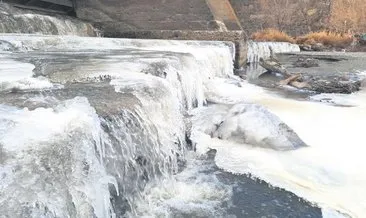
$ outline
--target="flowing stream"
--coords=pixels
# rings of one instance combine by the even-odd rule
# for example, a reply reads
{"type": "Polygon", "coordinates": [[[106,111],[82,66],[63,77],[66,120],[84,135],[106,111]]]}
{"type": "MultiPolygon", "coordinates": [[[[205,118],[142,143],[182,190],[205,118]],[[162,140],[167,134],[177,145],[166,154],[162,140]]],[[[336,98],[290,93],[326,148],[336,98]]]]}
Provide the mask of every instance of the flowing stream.
{"type": "Polygon", "coordinates": [[[233,75],[234,45],[230,43],[185,41],[89,38],[72,36],[47,36],[2,34],[0,41],[0,217],[255,217],[362,217],[366,212],[366,176],[363,131],[366,119],[365,90],[349,95],[317,95],[304,99],[292,99],[248,83],[233,75]],[[343,107],[318,101],[325,98],[349,106],[343,107]]]}
{"type": "Polygon", "coordinates": [[[259,62],[259,59],[262,58],[266,59],[266,58],[270,57],[270,48],[272,48],[273,52],[276,53],[285,53],[296,52],[300,52],[300,49],[298,45],[285,42],[260,42],[248,41],[247,46],[248,46],[247,59],[247,63],[255,63],[259,62]]]}
{"type": "Polygon", "coordinates": [[[364,197],[366,193],[364,186],[366,178],[364,168],[365,163],[364,156],[364,129],[366,117],[365,90],[350,95],[334,94],[328,94],[316,95],[305,101],[301,100],[287,99],[281,95],[275,94],[253,85],[245,83],[238,87],[218,81],[213,87],[215,91],[211,92],[212,101],[223,103],[235,104],[243,101],[263,105],[276,115],[293,129],[304,141],[309,147],[292,151],[280,152],[268,149],[259,148],[254,146],[219,140],[202,133],[203,126],[202,116],[207,117],[217,116],[217,110],[212,110],[208,108],[197,109],[196,113],[197,131],[194,137],[201,146],[218,150],[215,162],[219,167],[236,174],[251,174],[276,186],[281,187],[320,205],[326,215],[339,217],[363,217],[366,207],[364,197]],[[320,99],[326,99],[337,105],[327,103],[315,102],[320,99]],[[338,210],[341,214],[334,212],[338,210]]]}
{"type": "Polygon", "coordinates": [[[90,23],[73,18],[68,16],[64,16],[55,14],[40,14],[40,12],[36,13],[31,10],[20,9],[13,7],[8,4],[0,2],[0,33],[17,33],[34,34],[57,35],[66,35],[89,36],[98,36],[99,33],[90,23]]]}

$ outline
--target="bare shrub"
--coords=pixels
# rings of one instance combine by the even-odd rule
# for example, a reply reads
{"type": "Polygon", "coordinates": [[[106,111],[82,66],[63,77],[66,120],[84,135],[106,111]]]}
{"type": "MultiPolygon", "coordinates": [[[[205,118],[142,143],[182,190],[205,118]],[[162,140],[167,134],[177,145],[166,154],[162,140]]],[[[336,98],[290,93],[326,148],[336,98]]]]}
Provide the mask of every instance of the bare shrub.
{"type": "Polygon", "coordinates": [[[333,0],[331,7],[331,12],[329,20],[330,28],[336,31],[343,32],[359,32],[366,31],[366,0],[333,0]]]}
{"type": "Polygon", "coordinates": [[[251,35],[251,39],[255,40],[256,41],[263,41],[282,42],[286,42],[295,43],[295,42],[294,38],[293,38],[284,32],[272,28],[268,28],[261,31],[256,32],[251,35]]]}
{"type": "Polygon", "coordinates": [[[261,8],[262,13],[266,15],[265,21],[268,26],[278,29],[283,29],[290,24],[291,24],[291,18],[294,14],[296,10],[296,4],[292,2],[294,1],[288,0],[259,0],[259,4],[261,8]]]}
{"type": "Polygon", "coordinates": [[[327,31],[321,31],[317,32],[312,32],[307,34],[303,36],[297,37],[296,42],[299,44],[304,44],[313,45],[317,43],[320,43],[326,46],[337,47],[345,48],[345,47],[349,46],[353,42],[353,38],[352,35],[344,33],[339,33],[327,31]]]}
{"type": "Polygon", "coordinates": [[[290,0],[258,0],[261,9],[261,13],[266,15],[264,19],[266,26],[281,30],[286,30],[291,32],[295,34],[302,34],[306,32],[315,31],[323,28],[326,24],[330,8],[330,0],[296,0],[298,1],[290,0]]]}

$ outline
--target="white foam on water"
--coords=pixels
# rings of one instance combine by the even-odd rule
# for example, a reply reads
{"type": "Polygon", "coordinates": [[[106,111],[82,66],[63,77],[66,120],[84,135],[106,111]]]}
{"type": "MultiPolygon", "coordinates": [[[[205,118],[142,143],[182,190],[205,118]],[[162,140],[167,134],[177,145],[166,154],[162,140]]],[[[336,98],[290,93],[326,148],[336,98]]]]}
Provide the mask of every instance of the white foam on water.
{"type": "Polygon", "coordinates": [[[325,218],[350,218],[349,216],[341,213],[337,211],[327,208],[323,208],[322,211],[322,217],[325,218]]]}
{"type": "MultiPolygon", "coordinates": [[[[186,128],[183,117],[185,111],[205,104],[206,100],[204,95],[206,82],[217,76],[228,78],[232,77],[234,44],[218,42],[200,42],[149,40],[107,39],[72,37],[9,35],[0,35],[0,38],[20,52],[26,52],[30,55],[40,53],[52,56],[52,52],[98,52],[104,57],[79,64],[75,59],[75,66],[66,69],[54,67],[47,76],[50,81],[63,84],[69,82],[91,80],[106,76],[117,92],[126,93],[137,101],[118,114],[111,114],[110,120],[102,120],[108,127],[114,137],[105,138],[100,122],[94,110],[84,98],[78,98],[59,103],[59,107],[56,99],[35,97],[27,100],[46,104],[49,108],[38,108],[32,111],[17,108],[3,109],[4,127],[0,128],[2,149],[0,154],[8,157],[3,172],[8,173],[19,165],[11,164],[19,159],[19,164],[24,166],[18,175],[13,173],[5,177],[4,187],[0,191],[5,200],[18,184],[25,186],[30,190],[19,189],[18,193],[26,193],[24,198],[15,198],[8,204],[2,204],[3,214],[23,210],[15,202],[32,202],[27,208],[31,217],[44,214],[48,211],[56,216],[63,217],[74,215],[78,217],[92,217],[92,208],[97,217],[108,217],[113,214],[108,188],[108,184],[116,185],[116,181],[105,172],[118,176],[119,187],[126,190],[126,200],[132,204],[139,196],[145,173],[165,174],[175,172],[178,156],[182,157],[186,128]],[[64,172],[66,176],[56,175],[48,175],[42,164],[49,165],[51,160],[55,160],[56,165],[49,168],[64,172]],[[48,186],[46,179],[54,180],[53,185],[42,190],[39,186],[48,186]],[[29,175],[23,176],[28,168],[37,169],[41,171],[31,171],[29,175]],[[148,163],[152,162],[152,166],[140,166],[144,160],[148,163]],[[87,175],[85,168],[95,170],[87,175]],[[109,53],[109,48],[117,53],[109,53]],[[71,177],[70,183],[64,179],[71,177]],[[128,54],[132,49],[135,54],[128,54]],[[141,156],[141,164],[137,161],[141,156]],[[9,127],[14,124],[14,128],[9,127]]],[[[213,207],[218,208],[222,196],[227,196],[225,191],[216,194],[215,184],[209,183],[210,187],[202,187],[201,202],[191,206],[193,211],[203,211],[210,214],[213,207]],[[218,197],[205,206],[208,194],[218,197]]],[[[172,187],[180,187],[180,193],[168,203],[171,207],[184,209],[178,201],[184,195],[183,190],[188,187],[192,187],[192,192],[186,197],[185,204],[198,195],[193,190],[200,184],[192,185],[183,181],[173,186],[166,177],[166,191],[172,191],[172,187]]],[[[5,69],[10,76],[6,81],[14,82],[20,79],[32,77],[34,67],[8,58],[13,63],[19,64],[20,68],[5,69]],[[22,66],[24,70],[18,71],[22,66]]],[[[148,179],[152,181],[159,175],[149,175],[148,179]]],[[[131,213],[136,213],[133,207],[131,213]]]]}
{"type": "MultiPolygon", "coordinates": [[[[293,151],[281,152],[213,138],[201,129],[219,117],[224,115],[217,111],[205,111],[206,107],[199,107],[204,112],[194,118],[203,121],[202,127],[193,126],[192,138],[197,144],[198,153],[206,152],[208,147],[217,149],[216,163],[220,167],[233,173],[246,174],[250,173],[276,186],[284,188],[323,207],[323,214],[340,214],[336,210],[355,217],[365,215],[366,168],[363,156],[362,137],[365,118],[365,108],[356,95],[354,107],[336,107],[314,102],[301,102],[272,95],[261,88],[242,82],[232,75],[233,47],[223,43],[150,40],[108,39],[95,39],[76,37],[52,37],[1,35],[0,39],[7,41],[20,50],[28,50],[30,55],[36,50],[44,52],[63,50],[86,52],[91,48],[108,55],[107,49],[116,51],[125,48],[137,49],[141,51],[157,51],[162,56],[137,60],[122,60],[116,56],[106,57],[105,63],[98,63],[83,70],[83,66],[77,69],[78,76],[66,71],[51,78],[62,83],[76,79],[82,79],[104,75],[111,75],[111,83],[117,92],[133,93],[141,103],[142,108],[134,107],[140,122],[146,124],[147,135],[152,137],[154,142],[161,140],[166,147],[160,148],[155,153],[170,152],[166,157],[175,156],[171,151],[172,135],[183,139],[184,130],[180,104],[191,110],[195,105],[202,106],[206,101],[223,104],[236,104],[244,101],[264,105],[296,131],[310,147],[293,151]],[[161,61],[166,74],[152,76],[148,68],[161,61]],[[177,55],[173,58],[166,53],[173,51],[177,55]]],[[[43,212],[37,205],[46,205],[48,210],[60,217],[67,216],[70,208],[74,208],[76,217],[91,217],[93,207],[96,217],[113,216],[109,198],[108,184],[116,185],[116,181],[106,174],[103,166],[104,138],[96,113],[84,98],[77,98],[62,103],[56,108],[29,110],[2,106],[0,112],[1,123],[0,128],[0,148],[1,162],[5,162],[0,170],[7,175],[0,186],[0,198],[8,199],[16,193],[21,197],[8,203],[17,206],[24,202],[33,202],[35,210],[30,213],[35,217],[43,212]],[[47,165],[57,162],[50,170],[60,170],[67,175],[67,181],[63,175],[53,180],[53,186],[49,187],[43,183],[41,173],[47,175],[47,165]],[[85,164],[92,171],[85,175],[85,164]],[[60,164],[71,157],[76,160],[60,164]],[[16,173],[19,166],[25,166],[16,173]],[[67,204],[72,201],[76,207],[67,204]],[[21,191],[20,186],[28,189],[21,191]]],[[[214,216],[209,212],[218,209],[219,201],[230,197],[230,192],[224,187],[218,187],[211,175],[192,179],[196,171],[188,166],[187,170],[180,174],[173,180],[166,178],[157,186],[150,184],[134,212],[143,215],[155,213],[164,216],[173,215],[172,211],[179,211],[185,214],[203,214],[214,216]]],[[[32,76],[30,65],[24,66],[24,71],[14,81],[32,76]]],[[[129,159],[136,160],[133,155],[129,159]]],[[[43,99],[30,99],[36,101],[43,99]]]]}
{"type": "MultiPolygon", "coordinates": [[[[320,103],[300,101],[286,99],[272,94],[258,87],[244,83],[239,87],[218,79],[214,85],[209,86],[207,93],[209,98],[217,102],[235,104],[243,101],[260,104],[266,107],[292,128],[310,147],[303,148],[292,151],[280,152],[269,149],[265,149],[213,138],[203,132],[200,128],[194,127],[193,140],[198,143],[198,151],[204,152],[209,148],[217,149],[216,163],[221,168],[234,173],[245,174],[251,174],[264,180],[271,184],[288,190],[322,207],[331,209],[355,217],[362,217],[366,212],[366,202],[364,197],[366,193],[366,167],[366,161],[364,157],[365,149],[364,132],[366,117],[366,108],[364,102],[364,91],[354,95],[358,104],[354,107],[337,107],[320,103]]],[[[212,119],[209,114],[202,112],[206,116],[194,118],[197,120],[204,119],[212,119]]]]}
{"type": "Polygon", "coordinates": [[[365,106],[366,102],[364,101],[360,101],[360,99],[366,99],[366,92],[363,91],[349,94],[340,94],[330,93],[332,94],[324,93],[316,95],[310,97],[310,100],[328,103],[335,104],[335,105],[352,107],[359,106],[365,106]]]}
{"type": "Polygon", "coordinates": [[[4,59],[2,58],[0,64],[1,62],[1,75],[0,80],[1,82],[8,81],[10,82],[20,80],[24,78],[31,77],[33,74],[32,70],[36,67],[32,64],[19,62],[17,61],[4,59]]]}
{"type": "Polygon", "coordinates": [[[225,211],[221,208],[224,201],[229,201],[232,195],[232,186],[222,184],[218,179],[215,174],[204,173],[205,170],[209,169],[207,165],[203,164],[201,160],[197,160],[196,155],[189,154],[187,158],[188,160],[186,168],[180,173],[174,176],[168,178],[164,178],[158,181],[158,184],[151,184],[147,187],[143,198],[136,202],[137,208],[137,217],[175,217],[180,215],[187,217],[225,217],[225,211]]]}
{"type": "Polygon", "coordinates": [[[11,5],[0,2],[0,13],[2,13],[2,21],[0,24],[0,32],[8,33],[45,34],[63,35],[86,36],[98,36],[98,32],[90,23],[69,17],[70,16],[63,16],[58,14],[54,14],[51,16],[44,14],[39,13],[35,13],[31,10],[25,10],[13,7],[11,5]]]}
{"type": "Polygon", "coordinates": [[[54,88],[54,85],[47,80],[46,78],[42,77],[36,77],[38,78],[33,77],[33,70],[35,67],[33,64],[25,63],[0,56],[0,91],[6,91],[14,89],[21,90],[34,90],[49,89],[54,88]]]}
{"type": "Polygon", "coordinates": [[[1,165],[0,172],[2,176],[0,188],[0,201],[3,205],[0,209],[0,214],[18,217],[22,216],[33,217],[67,217],[71,214],[77,217],[109,217],[113,215],[110,200],[108,184],[116,184],[115,179],[107,175],[102,164],[103,143],[101,139],[103,135],[97,114],[85,98],[77,98],[60,103],[56,108],[40,108],[30,111],[26,108],[22,109],[5,105],[0,105],[0,161],[1,165]]]}

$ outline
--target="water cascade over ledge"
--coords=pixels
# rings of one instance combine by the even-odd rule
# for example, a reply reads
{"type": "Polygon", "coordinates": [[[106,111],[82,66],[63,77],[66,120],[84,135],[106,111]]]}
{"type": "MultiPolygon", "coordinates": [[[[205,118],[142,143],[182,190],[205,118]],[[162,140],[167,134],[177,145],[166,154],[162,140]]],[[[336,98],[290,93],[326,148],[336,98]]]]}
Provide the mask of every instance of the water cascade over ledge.
{"type": "Polygon", "coordinates": [[[167,178],[178,172],[178,163],[185,160],[187,126],[184,117],[186,110],[206,104],[204,96],[204,82],[217,76],[232,77],[233,45],[229,43],[209,42],[183,42],[151,40],[133,40],[44,36],[16,36],[2,35],[0,39],[8,48],[1,52],[0,91],[1,104],[0,111],[0,155],[1,159],[0,214],[13,217],[120,217],[126,215],[127,210],[131,216],[136,216],[135,202],[140,198],[146,184],[155,182],[159,177],[167,178]]]}
{"type": "Polygon", "coordinates": [[[332,217],[330,215],[359,217],[366,212],[366,206],[363,202],[366,180],[366,172],[358,167],[365,164],[362,154],[362,122],[366,117],[363,91],[349,95],[332,95],[326,96],[339,101],[352,99],[353,107],[337,107],[321,103],[288,99],[246,82],[233,75],[234,44],[225,42],[114,39],[61,36],[5,35],[0,36],[0,214],[9,217],[231,217],[254,217],[263,215],[305,217],[332,217]],[[244,179],[243,174],[258,178],[286,190],[270,189],[267,185],[244,179]],[[205,159],[206,152],[216,150],[216,156],[205,159]],[[310,202],[304,201],[285,190],[290,191],[310,202]],[[350,131],[344,132],[342,126],[346,126],[350,131]],[[239,174],[235,176],[222,170],[239,174]],[[313,207],[309,202],[322,208],[313,207]]]}
{"type": "Polygon", "coordinates": [[[263,59],[270,57],[270,47],[271,47],[274,53],[285,53],[296,52],[300,52],[300,49],[298,45],[285,42],[262,42],[248,41],[247,44],[248,48],[247,57],[247,63],[258,63],[260,58],[265,58],[263,59]]]}
{"type": "Polygon", "coordinates": [[[99,31],[94,28],[90,23],[71,17],[63,15],[49,14],[45,14],[35,13],[34,11],[15,8],[8,4],[0,2],[0,33],[18,33],[33,34],[56,35],[64,35],[87,36],[99,36],[99,31]]]}

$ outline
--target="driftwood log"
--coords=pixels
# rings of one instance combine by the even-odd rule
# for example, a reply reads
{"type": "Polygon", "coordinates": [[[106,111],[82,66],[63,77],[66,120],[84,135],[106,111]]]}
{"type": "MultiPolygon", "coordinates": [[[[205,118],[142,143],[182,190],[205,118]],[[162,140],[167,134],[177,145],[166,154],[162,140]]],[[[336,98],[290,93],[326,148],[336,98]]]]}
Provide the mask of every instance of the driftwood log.
{"type": "Polygon", "coordinates": [[[300,74],[289,73],[285,67],[275,58],[271,48],[270,47],[271,52],[271,56],[266,60],[262,58],[259,61],[260,66],[261,66],[267,70],[267,72],[272,72],[281,74],[285,79],[280,81],[278,85],[289,85],[299,89],[305,89],[321,93],[343,93],[348,94],[360,90],[361,82],[347,79],[340,77],[342,76],[337,76],[325,78],[317,78],[312,76],[308,77],[305,81],[304,77],[300,74]]]}
{"type": "Polygon", "coordinates": [[[259,62],[260,66],[261,66],[268,71],[271,72],[282,74],[285,77],[290,77],[291,75],[291,74],[287,72],[286,68],[283,67],[277,60],[272,58],[265,60],[262,58],[260,58],[259,62]]]}
{"type": "Polygon", "coordinates": [[[298,80],[301,76],[301,74],[296,74],[292,75],[286,79],[285,80],[281,80],[280,83],[280,85],[287,85],[292,82],[298,80]]]}
{"type": "Polygon", "coordinates": [[[293,75],[292,75],[286,79],[279,82],[280,85],[290,85],[297,88],[302,89],[306,88],[310,89],[312,87],[306,82],[302,82],[296,81],[302,78],[301,74],[295,74],[293,75]]]}

